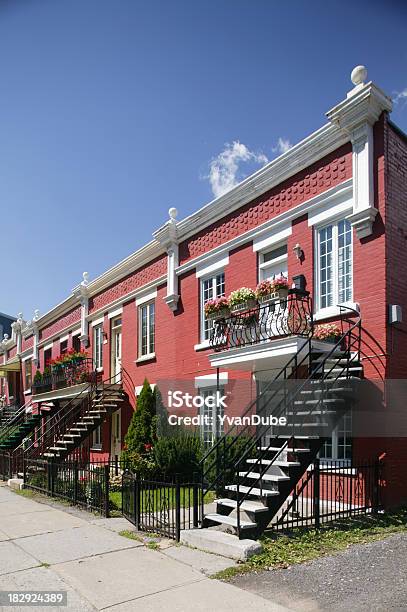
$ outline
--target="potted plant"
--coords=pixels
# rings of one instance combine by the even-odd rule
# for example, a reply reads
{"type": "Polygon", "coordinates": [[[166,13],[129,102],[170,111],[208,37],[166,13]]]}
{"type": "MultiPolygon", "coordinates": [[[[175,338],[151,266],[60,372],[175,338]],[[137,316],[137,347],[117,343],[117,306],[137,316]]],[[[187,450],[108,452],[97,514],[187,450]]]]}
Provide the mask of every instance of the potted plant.
{"type": "Polygon", "coordinates": [[[260,304],[264,304],[270,302],[275,296],[272,281],[268,280],[263,280],[257,285],[256,290],[256,297],[259,303],[260,304]]]}
{"type": "Polygon", "coordinates": [[[204,310],[206,319],[211,320],[227,317],[230,313],[229,308],[228,301],[226,297],[221,297],[213,299],[207,301],[204,306],[204,310]]]}
{"type": "Polygon", "coordinates": [[[338,324],[334,323],[327,323],[321,324],[316,326],[314,332],[314,339],[326,342],[333,343],[337,343],[342,334],[341,329],[338,324]]]}
{"type": "Polygon", "coordinates": [[[287,278],[283,275],[281,274],[273,279],[272,283],[273,287],[273,292],[277,294],[280,299],[285,299],[288,295],[288,291],[289,287],[287,278]]]}
{"type": "Polygon", "coordinates": [[[256,296],[255,292],[251,288],[243,287],[237,290],[232,291],[228,299],[228,301],[231,312],[241,312],[255,307],[256,303],[256,296]]]}
{"type": "Polygon", "coordinates": [[[42,380],[43,380],[43,376],[40,370],[38,368],[35,374],[33,380],[34,386],[35,388],[41,386],[42,380]]]}

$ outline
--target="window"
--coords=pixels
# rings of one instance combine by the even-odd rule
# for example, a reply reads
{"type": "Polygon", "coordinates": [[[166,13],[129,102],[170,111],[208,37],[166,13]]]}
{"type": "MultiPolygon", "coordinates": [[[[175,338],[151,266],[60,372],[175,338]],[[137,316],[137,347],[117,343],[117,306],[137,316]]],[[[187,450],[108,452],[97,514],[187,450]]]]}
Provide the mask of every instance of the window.
{"type": "MultiPolygon", "coordinates": [[[[219,416],[224,417],[224,408],[222,404],[216,407],[216,402],[214,401],[215,406],[208,406],[205,402],[202,406],[200,413],[203,420],[201,428],[201,434],[203,439],[204,447],[209,448],[220,435],[224,433],[224,424],[220,421],[219,416]]],[[[216,399],[216,394],[217,390],[216,387],[207,387],[200,390],[199,394],[203,399],[212,398],[216,399]]],[[[224,388],[220,386],[219,390],[220,396],[224,395],[224,388]]]]}
{"type": "Polygon", "coordinates": [[[155,301],[140,305],[139,310],[139,355],[142,356],[154,355],[155,351],[155,301]]]}
{"type": "Polygon", "coordinates": [[[350,301],[352,298],[352,229],[349,221],[345,219],[319,229],[317,235],[317,247],[318,251],[317,268],[317,285],[318,291],[317,300],[318,308],[321,309],[327,308],[350,301]]]}
{"type": "Polygon", "coordinates": [[[259,280],[271,280],[277,276],[283,275],[288,279],[288,269],[287,262],[288,264],[287,245],[285,244],[276,247],[269,251],[260,254],[259,271],[259,280]]]}
{"type": "Polygon", "coordinates": [[[76,335],[72,337],[72,346],[74,351],[76,352],[80,352],[81,350],[81,348],[80,335],[76,335]]]}
{"type": "Polygon", "coordinates": [[[93,356],[96,369],[103,369],[103,325],[101,324],[93,327],[93,356]]]}
{"type": "Polygon", "coordinates": [[[101,424],[93,431],[92,438],[92,448],[95,449],[102,449],[102,445],[101,424]]]}
{"type": "Polygon", "coordinates": [[[225,275],[223,272],[212,277],[201,280],[201,337],[202,341],[209,340],[211,331],[213,325],[213,321],[208,321],[205,316],[204,309],[205,303],[209,300],[225,296],[225,275]]]}
{"type": "Polygon", "coordinates": [[[29,390],[31,389],[32,381],[32,360],[28,358],[25,362],[25,390],[29,390]]]}
{"type": "Polygon", "coordinates": [[[343,417],[332,433],[331,437],[326,439],[320,453],[320,458],[325,459],[352,460],[352,420],[351,413],[347,413],[343,417]]]}
{"type": "Polygon", "coordinates": [[[65,340],[60,342],[60,354],[62,355],[66,353],[67,353],[68,349],[68,341],[67,339],[65,340]]]}
{"type": "Polygon", "coordinates": [[[44,350],[44,368],[46,368],[50,366],[50,364],[52,357],[52,350],[51,348],[44,350]]]}

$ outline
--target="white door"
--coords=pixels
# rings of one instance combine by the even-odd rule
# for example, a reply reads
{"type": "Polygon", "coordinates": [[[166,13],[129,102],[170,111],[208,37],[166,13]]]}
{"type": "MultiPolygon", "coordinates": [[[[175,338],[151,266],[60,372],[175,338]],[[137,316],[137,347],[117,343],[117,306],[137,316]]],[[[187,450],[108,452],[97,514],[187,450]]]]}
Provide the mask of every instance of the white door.
{"type": "Polygon", "coordinates": [[[120,457],[121,451],[121,414],[119,410],[112,414],[112,423],[111,446],[111,458],[120,457]]]}
{"type": "Polygon", "coordinates": [[[111,367],[112,383],[121,383],[121,367],[122,347],[122,343],[121,318],[117,318],[112,321],[111,351],[111,367]]]}

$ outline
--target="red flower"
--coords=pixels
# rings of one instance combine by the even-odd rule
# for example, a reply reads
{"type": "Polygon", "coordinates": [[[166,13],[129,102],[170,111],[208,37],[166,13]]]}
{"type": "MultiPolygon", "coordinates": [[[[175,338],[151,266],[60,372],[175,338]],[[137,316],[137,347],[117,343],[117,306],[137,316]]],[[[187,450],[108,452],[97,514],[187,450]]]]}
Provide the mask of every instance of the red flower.
{"type": "Polygon", "coordinates": [[[151,450],[152,448],[152,444],[147,443],[147,444],[144,445],[144,447],[147,452],[151,450]]]}

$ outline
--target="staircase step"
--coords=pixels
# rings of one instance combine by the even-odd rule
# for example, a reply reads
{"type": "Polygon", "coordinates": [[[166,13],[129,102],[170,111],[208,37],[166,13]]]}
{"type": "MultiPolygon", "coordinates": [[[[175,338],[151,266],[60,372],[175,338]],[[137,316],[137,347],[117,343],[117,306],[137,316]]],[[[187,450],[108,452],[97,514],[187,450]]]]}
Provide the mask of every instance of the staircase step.
{"type": "Polygon", "coordinates": [[[50,452],[51,451],[55,451],[57,452],[61,451],[65,451],[68,449],[64,446],[56,446],[52,447],[49,447],[50,452]]]}
{"type": "MultiPolygon", "coordinates": [[[[237,528],[238,524],[237,523],[237,518],[225,515],[213,513],[214,514],[209,514],[205,515],[205,519],[207,519],[220,524],[224,524],[232,526],[237,528]]],[[[240,520],[240,529],[247,529],[256,528],[258,524],[244,520],[240,520]]]]}
{"type": "Polygon", "coordinates": [[[296,467],[301,465],[300,462],[294,461],[272,460],[262,459],[259,461],[256,459],[246,459],[247,463],[261,465],[274,465],[280,467],[296,467]]]}
{"type": "Polygon", "coordinates": [[[46,452],[42,454],[44,455],[42,456],[47,457],[53,458],[56,457],[60,457],[60,454],[57,452],[53,453],[49,452],[46,452]]]}
{"type": "Polygon", "coordinates": [[[255,472],[239,472],[239,476],[244,478],[248,478],[257,480],[261,480],[267,482],[278,482],[289,481],[291,477],[282,475],[270,474],[265,474],[261,475],[255,472]]]}
{"type": "MultiPolygon", "coordinates": [[[[269,511],[268,507],[263,505],[259,502],[249,501],[246,500],[241,503],[240,508],[243,511],[256,514],[269,511]]],[[[214,503],[218,505],[224,506],[235,509],[237,506],[237,500],[226,498],[221,499],[215,499],[214,503]]]]}
{"type": "Polygon", "coordinates": [[[310,452],[310,449],[306,448],[295,448],[289,447],[285,448],[279,447],[258,447],[258,450],[263,451],[268,451],[266,450],[273,451],[283,451],[281,450],[291,453],[297,453],[310,452]]]}
{"type": "Polygon", "coordinates": [[[63,438],[79,438],[81,437],[80,434],[70,434],[68,433],[63,435],[63,438]]]}
{"type": "MultiPolygon", "coordinates": [[[[239,493],[245,494],[249,493],[251,495],[259,497],[269,497],[276,496],[280,495],[279,491],[274,491],[266,489],[252,488],[247,486],[239,485],[239,493]]],[[[227,485],[223,488],[228,491],[237,492],[237,485],[227,485]]]]}
{"type": "Polygon", "coordinates": [[[322,403],[323,404],[335,404],[339,403],[342,404],[346,401],[345,400],[341,398],[324,398],[326,399],[316,398],[318,399],[296,400],[294,401],[294,405],[317,405],[322,403]]]}

